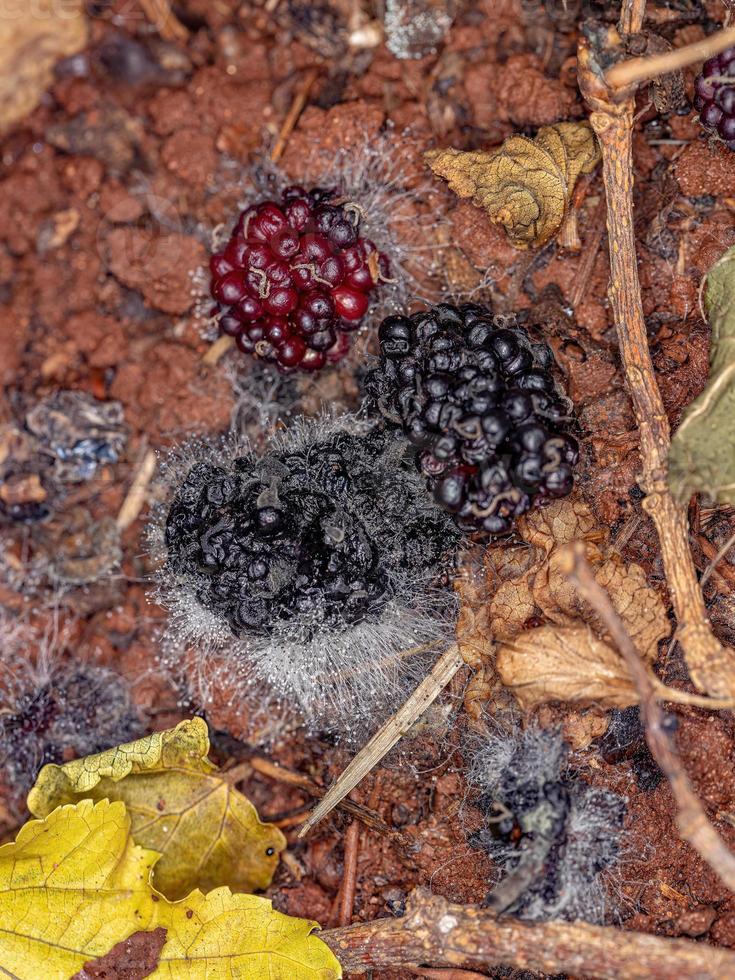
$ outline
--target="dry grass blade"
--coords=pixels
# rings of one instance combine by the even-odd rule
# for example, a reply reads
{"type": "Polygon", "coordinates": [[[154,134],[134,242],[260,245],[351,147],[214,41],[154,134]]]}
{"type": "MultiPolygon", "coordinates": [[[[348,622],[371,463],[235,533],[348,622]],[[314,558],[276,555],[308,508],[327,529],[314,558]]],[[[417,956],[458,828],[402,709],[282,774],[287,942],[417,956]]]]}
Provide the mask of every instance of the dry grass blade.
{"type": "Polygon", "coordinates": [[[438,697],[464,663],[458,647],[454,645],[439,658],[429,674],[419,685],[403,705],[380,729],[354,758],[313,811],[299,832],[299,837],[305,836],[315,825],[332,811],[347,795],[380,761],[398,742],[411,726],[438,697]]]}

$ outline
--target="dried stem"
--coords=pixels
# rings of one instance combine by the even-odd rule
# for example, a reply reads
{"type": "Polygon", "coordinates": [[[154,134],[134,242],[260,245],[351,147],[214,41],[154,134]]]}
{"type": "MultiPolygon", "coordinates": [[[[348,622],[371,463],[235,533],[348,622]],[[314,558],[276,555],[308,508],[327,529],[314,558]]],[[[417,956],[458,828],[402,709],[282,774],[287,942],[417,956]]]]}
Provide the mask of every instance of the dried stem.
{"type": "Polygon", "coordinates": [[[148,450],[143,456],[132,483],[124,500],[116,519],[117,528],[122,532],[136,520],[144,506],[146,493],[156,469],[157,461],[155,452],[148,450]]]}
{"type": "Polygon", "coordinates": [[[380,761],[397,743],[411,726],[436,699],[464,663],[457,644],[452,646],[438,660],[430,673],[419,685],[403,705],[378,731],[358,753],[338,778],[312,813],[299,832],[299,837],[303,837],[318,822],[331,812],[345,797],[380,761]]]}
{"type": "Polygon", "coordinates": [[[360,838],[360,826],[357,820],[353,820],[346,832],[344,840],[344,868],[339,901],[339,914],[338,921],[340,926],[348,926],[352,920],[357,880],[357,866],[360,838]]]}
{"type": "Polygon", "coordinates": [[[682,837],[694,848],[731,891],[735,891],[735,858],[710,822],[700,801],[697,797],[666,729],[666,718],[657,698],[657,693],[641,657],[608,595],[595,579],[592,569],[586,559],[584,545],[579,541],[565,549],[565,558],[568,564],[569,577],[581,596],[601,619],[625,661],[639,695],[641,716],[645,728],[646,738],[652,755],[668,779],[677,807],[677,824],[682,837]]]}
{"type": "Polygon", "coordinates": [[[400,919],[384,918],[318,934],[339,959],[346,974],[421,964],[454,967],[481,965],[487,967],[508,966],[550,975],[566,974],[606,980],[716,980],[735,975],[735,953],[684,940],[664,938],[612,928],[562,922],[526,923],[507,917],[498,919],[491,911],[452,903],[419,887],[409,897],[405,916],[400,919]]]}
{"type": "Polygon", "coordinates": [[[623,0],[619,22],[619,29],[621,34],[638,34],[642,29],[645,17],[646,4],[646,0],[623,0]]]}
{"type": "Polygon", "coordinates": [[[151,25],[155,27],[162,38],[166,40],[186,44],[189,39],[189,33],[187,29],[175,15],[172,10],[169,0],[139,0],[141,8],[151,25]]]}
{"type": "Polygon", "coordinates": [[[714,56],[735,43],[735,27],[731,27],[719,31],[702,40],[665,53],[648,57],[632,58],[614,65],[605,74],[606,83],[613,89],[620,89],[670,73],[714,56]]]}
{"type": "Polygon", "coordinates": [[[310,92],[319,74],[318,68],[312,68],[306,74],[294,97],[275,144],[271,153],[271,159],[275,164],[281,159],[289,138],[306,104],[310,92]]]}
{"type": "MultiPolygon", "coordinates": [[[[580,90],[593,111],[589,120],[599,139],[602,151],[611,273],[609,296],[616,324],[620,354],[639,429],[643,473],[639,482],[646,495],[642,507],[651,517],[658,531],[665,573],[679,627],[679,638],[692,680],[698,688],[715,697],[735,697],[735,654],[721,645],[712,634],[689,547],[686,512],[675,503],[668,489],[667,474],[670,435],[667,417],[655,377],[647,339],[637,267],[632,198],[632,133],[635,90],[612,93],[587,38],[581,39],[578,58],[580,90]]],[[[619,38],[614,30],[607,37],[611,48],[619,38]]]]}
{"type": "MultiPolygon", "coordinates": [[[[300,773],[294,772],[268,760],[260,757],[253,757],[245,765],[263,775],[303,790],[316,798],[323,798],[328,791],[300,773]]],[[[345,799],[337,804],[342,810],[359,819],[365,826],[405,847],[413,847],[416,843],[411,837],[388,825],[374,812],[358,803],[345,799]]],[[[229,780],[231,773],[226,773],[229,780]]],[[[244,774],[238,778],[245,778],[244,774]]]]}

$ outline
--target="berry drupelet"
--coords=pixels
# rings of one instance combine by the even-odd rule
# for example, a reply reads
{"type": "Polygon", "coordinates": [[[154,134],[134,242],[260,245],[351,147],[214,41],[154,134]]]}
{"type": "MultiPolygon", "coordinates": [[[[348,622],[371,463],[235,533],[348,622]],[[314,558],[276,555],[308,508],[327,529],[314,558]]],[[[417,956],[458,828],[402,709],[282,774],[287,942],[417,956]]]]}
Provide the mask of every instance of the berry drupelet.
{"type": "Polygon", "coordinates": [[[550,370],[553,356],[546,345],[533,343],[513,316],[495,316],[483,306],[442,304],[411,316],[389,316],[379,327],[380,365],[367,376],[367,397],[389,423],[400,426],[417,451],[420,468],[430,481],[437,502],[453,514],[462,531],[504,534],[511,529],[514,518],[526,512],[534,502],[567,495],[574,485],[572,469],[578,458],[578,444],[566,431],[568,404],[558,391],[550,370]]]}
{"type": "Polygon", "coordinates": [[[210,259],[211,289],[221,332],[234,337],[240,351],[274,363],[284,372],[320,370],[327,362],[336,363],[349,351],[350,334],[357,330],[369,304],[369,293],[389,275],[388,261],[370,240],[359,236],[359,212],[357,207],[333,203],[335,191],[318,188],[306,192],[302,186],[288,187],[279,201],[268,200],[248,208],[242,213],[225,248],[210,259]]]}
{"type": "Polygon", "coordinates": [[[376,615],[395,594],[397,580],[409,571],[416,581],[433,574],[452,542],[452,525],[426,494],[408,462],[401,461],[401,449],[392,433],[374,431],[364,436],[338,431],[310,445],[285,447],[258,458],[248,452],[225,463],[204,462],[194,465],[176,491],[165,522],[165,541],[169,570],[192,591],[201,606],[227,622],[234,636],[266,636],[278,630],[309,640],[322,631],[340,631],[376,615]]]}
{"type": "Polygon", "coordinates": [[[701,74],[696,78],[694,106],[699,112],[701,124],[714,135],[724,142],[729,149],[735,150],[735,47],[731,47],[705,62],[701,74]]]}

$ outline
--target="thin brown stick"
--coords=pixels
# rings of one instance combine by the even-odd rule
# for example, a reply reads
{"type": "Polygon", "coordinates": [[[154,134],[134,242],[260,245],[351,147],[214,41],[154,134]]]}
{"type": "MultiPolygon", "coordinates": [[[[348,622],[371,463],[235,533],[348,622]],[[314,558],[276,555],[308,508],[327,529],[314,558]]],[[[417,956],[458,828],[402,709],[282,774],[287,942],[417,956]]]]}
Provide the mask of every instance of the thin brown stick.
{"type": "MultiPolygon", "coordinates": [[[[632,132],[635,90],[628,89],[624,94],[610,92],[592,46],[584,37],[580,42],[578,57],[579,86],[592,111],[590,121],[599,139],[602,151],[611,273],[609,296],[615,319],[620,354],[639,429],[642,472],[639,482],[646,495],[641,507],[651,516],[658,532],[664,569],[679,629],[679,638],[692,680],[697,687],[715,697],[735,697],[735,652],[721,646],[711,631],[689,546],[686,512],[675,503],[668,489],[667,472],[670,437],[668,421],[655,377],[646,332],[637,267],[632,198],[632,132]]],[[[609,33],[609,43],[614,46],[616,33],[609,33]]]]}
{"type": "Polygon", "coordinates": [[[735,27],[730,27],[719,31],[702,40],[694,42],[677,49],[658,55],[628,59],[613,66],[605,74],[605,80],[610,87],[620,89],[676,71],[714,56],[735,43],[735,27]]]}
{"type": "MultiPolygon", "coordinates": [[[[703,535],[698,538],[699,543],[709,562],[700,579],[700,587],[703,587],[735,544],[735,534],[733,534],[719,550],[715,551],[714,545],[706,539],[703,535]]],[[[730,586],[735,588],[735,568],[728,564],[720,569],[720,573],[727,581],[730,586]]]]}
{"type": "Polygon", "coordinates": [[[271,159],[275,164],[281,159],[289,138],[305,106],[311,90],[319,74],[319,68],[312,68],[307,73],[295,94],[291,105],[280,131],[276,142],[271,153],[271,159]]]}
{"type": "Polygon", "coordinates": [[[223,334],[214,341],[207,350],[202,359],[203,363],[211,367],[215,366],[226,352],[234,346],[235,342],[234,338],[228,335],[223,334]]]}
{"type": "Polygon", "coordinates": [[[408,966],[403,968],[411,973],[426,980],[487,980],[487,974],[481,974],[474,971],[470,971],[459,969],[434,969],[419,967],[408,966]]]}
{"type": "Polygon", "coordinates": [[[149,22],[155,27],[162,38],[169,41],[186,43],[190,37],[187,29],[175,15],[172,10],[169,0],[139,0],[140,5],[149,22]]]}
{"type": "Polygon", "coordinates": [[[421,964],[452,967],[479,966],[487,968],[505,966],[552,975],[565,974],[599,980],[718,980],[735,974],[735,953],[708,945],[575,922],[524,923],[509,917],[498,918],[491,912],[477,907],[453,904],[425,889],[417,889],[409,896],[405,917],[398,919],[384,918],[318,934],[338,958],[346,974],[421,964]]]}
{"type": "Polygon", "coordinates": [[[116,518],[117,527],[121,532],[131,525],[137,518],[144,505],[146,492],[156,470],[156,453],[149,449],[144,455],[137,470],[131,485],[116,518]]]}
{"type": "Polygon", "coordinates": [[[353,820],[345,833],[344,844],[344,865],[343,878],[340,891],[338,922],[339,926],[348,926],[352,920],[357,881],[357,867],[360,839],[360,826],[357,820],[353,820]]]}
{"type": "Polygon", "coordinates": [[[398,742],[411,726],[436,699],[464,663],[458,645],[454,644],[438,660],[431,671],[396,713],[385,723],[352,760],[323,798],[299,832],[299,837],[303,837],[315,824],[328,815],[398,742]]]}
{"type": "MultiPolygon", "coordinates": [[[[249,762],[249,766],[254,770],[277,781],[288,784],[303,790],[315,798],[322,798],[326,796],[328,790],[318,785],[307,777],[292,771],[261,757],[253,757],[249,762]]],[[[362,805],[348,799],[344,799],[338,804],[339,808],[357,818],[367,827],[382,835],[390,838],[403,847],[411,847],[415,844],[414,840],[396,829],[391,827],[383,821],[372,811],[362,805]]],[[[300,822],[303,822],[303,814],[300,822]]]]}
{"type": "Polygon", "coordinates": [[[619,29],[621,34],[638,34],[642,29],[645,17],[646,5],[646,0],[623,0],[619,22],[619,29]]]}
{"type": "Polygon", "coordinates": [[[657,692],[639,653],[605,590],[598,583],[586,558],[584,546],[580,541],[565,548],[568,576],[582,597],[592,608],[602,621],[624,659],[640,697],[640,709],[649,748],[653,757],[668,779],[677,807],[677,824],[682,837],[694,848],[731,891],[735,891],[735,857],[710,822],[700,801],[696,795],[666,729],[664,713],[657,699],[657,692]]]}
{"type": "Polygon", "coordinates": [[[581,257],[576,278],[576,283],[570,301],[572,308],[575,312],[586,294],[605,228],[605,197],[601,195],[592,215],[588,227],[589,231],[585,238],[581,257]]]}

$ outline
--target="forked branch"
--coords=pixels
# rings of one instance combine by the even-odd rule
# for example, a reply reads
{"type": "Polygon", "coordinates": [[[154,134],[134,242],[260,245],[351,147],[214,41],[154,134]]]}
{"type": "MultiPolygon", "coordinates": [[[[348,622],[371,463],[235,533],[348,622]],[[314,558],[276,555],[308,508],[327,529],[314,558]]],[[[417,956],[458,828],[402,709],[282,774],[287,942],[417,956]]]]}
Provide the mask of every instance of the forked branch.
{"type": "Polygon", "coordinates": [[[659,537],[664,569],[679,630],[679,638],[694,685],[715,697],[735,697],[735,652],[722,646],[712,634],[689,547],[686,511],[674,502],[667,483],[670,436],[668,421],[655,375],[648,345],[637,266],[633,208],[632,130],[635,105],[635,85],[622,89],[611,88],[601,66],[603,50],[606,62],[622,51],[620,39],[613,28],[580,41],[578,68],[580,90],[592,111],[589,120],[601,143],[607,210],[611,283],[608,293],[615,320],[621,359],[639,430],[642,473],[639,482],[646,495],[642,507],[653,519],[659,537]]]}

